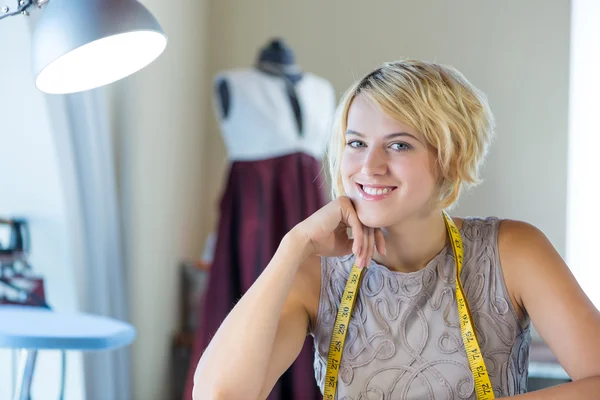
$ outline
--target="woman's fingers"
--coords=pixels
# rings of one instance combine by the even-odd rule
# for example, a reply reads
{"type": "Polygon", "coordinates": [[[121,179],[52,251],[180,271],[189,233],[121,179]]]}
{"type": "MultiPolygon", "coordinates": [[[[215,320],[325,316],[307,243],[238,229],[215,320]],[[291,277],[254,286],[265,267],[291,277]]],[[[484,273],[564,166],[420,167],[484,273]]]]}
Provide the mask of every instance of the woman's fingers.
{"type": "Polygon", "coordinates": [[[385,239],[381,230],[382,229],[377,228],[374,233],[375,239],[375,244],[377,252],[385,256],[386,254],[385,239]]]}
{"type": "Polygon", "coordinates": [[[363,227],[359,220],[355,210],[350,201],[341,209],[342,217],[342,222],[351,228],[353,237],[352,251],[358,258],[361,253],[363,249],[364,244],[364,240],[363,227]]]}
{"type": "Polygon", "coordinates": [[[381,254],[385,254],[385,244],[383,235],[380,229],[369,228],[364,226],[360,221],[352,203],[349,199],[340,199],[342,222],[351,228],[353,237],[352,246],[352,251],[356,258],[356,265],[360,267],[365,267],[369,265],[373,257],[376,250],[381,254]]]}
{"type": "Polygon", "coordinates": [[[364,267],[366,262],[366,258],[368,253],[368,239],[367,228],[363,226],[362,225],[361,231],[362,229],[362,237],[363,241],[362,248],[361,252],[356,262],[359,267],[364,267]]]}
{"type": "Polygon", "coordinates": [[[374,228],[367,228],[368,244],[368,250],[367,257],[365,265],[366,266],[370,265],[372,259],[374,254],[375,246],[374,228]]]}

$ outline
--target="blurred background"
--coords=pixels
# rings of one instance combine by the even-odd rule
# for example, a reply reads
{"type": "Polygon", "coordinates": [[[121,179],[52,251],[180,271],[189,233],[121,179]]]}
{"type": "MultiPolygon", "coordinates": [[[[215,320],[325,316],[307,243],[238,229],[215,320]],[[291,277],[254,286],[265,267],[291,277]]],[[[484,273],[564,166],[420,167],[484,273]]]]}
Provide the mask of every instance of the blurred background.
{"type": "MultiPolygon", "coordinates": [[[[488,96],[497,124],[497,135],[483,172],[485,183],[463,196],[452,215],[475,216],[491,215],[528,221],[541,229],[566,260],[591,300],[600,305],[594,239],[598,239],[594,201],[600,161],[592,152],[600,143],[597,129],[595,96],[600,88],[597,72],[600,6],[595,0],[415,1],[356,1],[182,0],[178,2],[143,0],[170,39],[164,54],[142,71],[108,86],[75,95],[45,95],[36,89],[31,71],[30,42],[35,18],[15,17],[0,22],[0,216],[28,219],[32,241],[30,260],[35,270],[45,277],[47,297],[55,309],[92,312],[130,321],[138,332],[132,347],[122,351],[120,361],[68,352],[66,399],[181,399],[202,297],[213,253],[214,235],[220,220],[219,206],[231,162],[218,121],[215,78],[222,71],[253,68],[262,48],[278,37],[290,48],[300,69],[329,81],[337,100],[353,81],[384,62],[409,57],[453,65],[488,96]],[[115,378],[113,364],[119,366],[129,379],[115,378]]],[[[53,399],[58,392],[59,356],[52,351],[39,353],[32,398],[53,399]]],[[[539,368],[531,372],[531,389],[561,381],[566,377],[538,336],[534,344],[539,368]]],[[[10,383],[15,377],[15,355],[10,349],[0,349],[0,381],[10,383]]],[[[11,398],[12,384],[1,384],[0,400],[11,398]]]]}

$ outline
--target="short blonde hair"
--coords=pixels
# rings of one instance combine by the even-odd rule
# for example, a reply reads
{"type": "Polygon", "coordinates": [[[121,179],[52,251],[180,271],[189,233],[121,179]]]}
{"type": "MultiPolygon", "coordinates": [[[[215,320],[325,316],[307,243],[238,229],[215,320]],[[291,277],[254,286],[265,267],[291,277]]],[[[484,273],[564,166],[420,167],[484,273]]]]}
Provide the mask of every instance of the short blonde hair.
{"type": "Polygon", "coordinates": [[[347,119],[350,106],[355,97],[360,94],[376,104],[389,116],[416,129],[437,152],[437,163],[439,170],[439,204],[445,209],[457,201],[463,187],[473,187],[481,182],[479,172],[494,134],[494,119],[485,95],[475,87],[456,69],[438,64],[411,59],[386,63],[353,84],[346,92],[341,100],[337,110],[327,153],[333,198],[344,194],[340,167],[342,155],[346,144],[347,119]]]}

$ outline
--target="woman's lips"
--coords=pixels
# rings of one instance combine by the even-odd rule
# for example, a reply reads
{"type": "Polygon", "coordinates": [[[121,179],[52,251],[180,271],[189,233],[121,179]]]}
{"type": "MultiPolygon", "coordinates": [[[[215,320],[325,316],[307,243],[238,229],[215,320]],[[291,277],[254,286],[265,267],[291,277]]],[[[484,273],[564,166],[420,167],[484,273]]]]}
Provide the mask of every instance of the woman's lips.
{"type": "Polygon", "coordinates": [[[357,183],[357,186],[362,199],[369,201],[375,201],[382,200],[389,196],[397,187],[395,186],[373,185],[364,185],[357,183]]]}

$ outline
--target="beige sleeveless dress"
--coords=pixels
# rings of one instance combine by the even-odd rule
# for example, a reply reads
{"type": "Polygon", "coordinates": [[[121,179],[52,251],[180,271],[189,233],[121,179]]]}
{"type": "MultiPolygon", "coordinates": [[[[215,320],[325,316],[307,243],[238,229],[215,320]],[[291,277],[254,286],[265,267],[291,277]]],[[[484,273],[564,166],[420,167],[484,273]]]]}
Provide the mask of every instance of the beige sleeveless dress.
{"type": "MultiPolygon", "coordinates": [[[[436,399],[476,399],[473,377],[469,369],[460,331],[455,293],[455,263],[451,246],[447,245],[424,269],[411,273],[394,272],[374,262],[364,272],[344,348],[338,380],[338,400],[436,399]]],[[[531,341],[529,317],[519,321],[508,294],[500,265],[497,242],[499,222],[497,218],[466,218],[460,230],[464,245],[465,259],[461,279],[473,317],[479,340],[496,398],[526,392],[529,349],[531,341]]],[[[332,330],[342,294],[354,260],[354,255],[337,258],[322,258],[322,273],[321,290],[317,320],[311,331],[315,344],[315,377],[322,392],[332,330]]]]}

